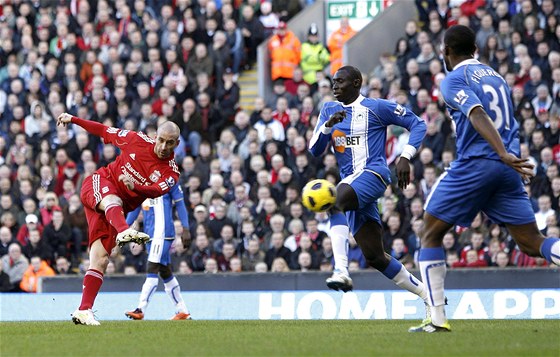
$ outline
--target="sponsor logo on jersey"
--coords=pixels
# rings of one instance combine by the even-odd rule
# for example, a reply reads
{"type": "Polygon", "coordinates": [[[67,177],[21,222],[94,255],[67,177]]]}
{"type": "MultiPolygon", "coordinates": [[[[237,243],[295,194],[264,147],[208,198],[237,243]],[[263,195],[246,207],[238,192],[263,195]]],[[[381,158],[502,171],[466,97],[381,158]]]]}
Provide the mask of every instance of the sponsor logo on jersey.
{"type": "Polygon", "coordinates": [[[136,155],[133,153],[129,155],[132,160],[135,160],[136,155]]]}
{"type": "Polygon", "coordinates": [[[133,183],[138,184],[146,183],[146,178],[141,175],[137,170],[133,168],[130,162],[126,162],[125,166],[122,169],[123,174],[133,178],[133,183]]]}
{"type": "Polygon", "coordinates": [[[109,188],[106,186],[104,187],[103,187],[101,191],[102,191],[103,194],[107,194],[105,193],[109,192],[109,188]]]}
{"type": "Polygon", "coordinates": [[[338,130],[334,130],[332,134],[332,138],[333,144],[335,151],[340,153],[344,153],[345,149],[350,147],[361,146],[362,142],[361,136],[347,136],[342,132],[338,130]]]}
{"type": "Polygon", "coordinates": [[[460,90],[455,96],[454,101],[460,104],[461,105],[463,105],[466,101],[468,99],[468,95],[463,91],[465,90],[460,90]]]}
{"type": "Polygon", "coordinates": [[[118,132],[118,136],[121,137],[126,137],[127,133],[128,135],[129,130],[122,130],[118,132]]]}
{"type": "Polygon", "coordinates": [[[173,187],[175,185],[175,181],[173,177],[168,177],[165,181],[169,187],[173,187]]]}
{"type": "Polygon", "coordinates": [[[399,104],[398,103],[393,113],[399,116],[404,116],[406,112],[406,109],[402,106],[399,104]]]}
{"type": "Polygon", "coordinates": [[[155,170],[149,177],[151,181],[155,183],[156,182],[161,178],[161,173],[157,170],[155,170]]]}

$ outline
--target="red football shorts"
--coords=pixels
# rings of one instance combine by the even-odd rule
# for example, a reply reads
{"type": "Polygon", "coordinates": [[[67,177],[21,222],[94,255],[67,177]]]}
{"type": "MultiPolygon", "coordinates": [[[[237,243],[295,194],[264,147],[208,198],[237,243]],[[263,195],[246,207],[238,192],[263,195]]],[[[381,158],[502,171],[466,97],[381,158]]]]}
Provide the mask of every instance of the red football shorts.
{"type": "Polygon", "coordinates": [[[96,240],[101,239],[103,246],[110,255],[112,250],[116,245],[116,236],[118,232],[108,221],[105,216],[105,213],[98,210],[97,207],[103,198],[111,194],[118,195],[117,189],[113,182],[96,173],[84,179],[81,192],[81,200],[83,204],[88,224],[89,240],[89,247],[96,240]]]}

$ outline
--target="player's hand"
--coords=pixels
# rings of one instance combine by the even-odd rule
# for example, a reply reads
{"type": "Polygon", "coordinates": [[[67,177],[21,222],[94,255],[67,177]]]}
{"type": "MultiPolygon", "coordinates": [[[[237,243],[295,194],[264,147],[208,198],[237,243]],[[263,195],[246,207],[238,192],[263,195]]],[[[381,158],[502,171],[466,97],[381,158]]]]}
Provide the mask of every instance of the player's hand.
{"type": "Polygon", "coordinates": [[[534,166],[529,161],[525,159],[521,159],[510,153],[507,153],[505,156],[501,157],[501,160],[520,174],[524,182],[526,182],[534,176],[534,166]]]}
{"type": "Polygon", "coordinates": [[[72,115],[71,115],[67,113],[63,113],[59,115],[57,119],[57,125],[59,126],[61,125],[65,127],[70,123],[71,123],[72,115]]]}
{"type": "Polygon", "coordinates": [[[398,186],[401,190],[402,189],[406,188],[410,182],[410,162],[407,158],[403,157],[399,157],[396,167],[398,180],[398,186]]]}
{"type": "Polygon", "coordinates": [[[188,250],[190,248],[191,238],[190,230],[188,228],[184,227],[183,226],[183,230],[182,234],[181,239],[184,249],[188,250]]]}
{"type": "Polygon", "coordinates": [[[329,119],[325,123],[325,127],[332,127],[336,124],[342,121],[343,121],[346,116],[346,111],[342,110],[331,115],[329,119]]]}
{"type": "Polygon", "coordinates": [[[130,178],[123,174],[121,174],[118,179],[120,181],[122,181],[125,186],[130,190],[134,190],[134,184],[130,178]]]}

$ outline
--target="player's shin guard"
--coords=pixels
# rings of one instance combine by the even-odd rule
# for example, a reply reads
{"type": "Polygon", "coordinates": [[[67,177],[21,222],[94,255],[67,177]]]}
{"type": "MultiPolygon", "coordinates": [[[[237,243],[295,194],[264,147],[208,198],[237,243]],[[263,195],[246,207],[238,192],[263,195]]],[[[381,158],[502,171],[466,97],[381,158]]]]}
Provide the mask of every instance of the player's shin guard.
{"type": "Polygon", "coordinates": [[[115,204],[109,204],[105,209],[105,215],[110,224],[120,233],[129,228],[125,218],[122,206],[115,204]]]}
{"type": "Polygon", "coordinates": [[[84,277],[83,282],[83,287],[82,298],[79,310],[86,310],[92,308],[96,297],[98,293],[103,282],[103,273],[97,270],[93,269],[88,269],[84,277]]]}
{"type": "Polygon", "coordinates": [[[348,258],[347,254],[348,248],[348,241],[349,229],[346,217],[343,213],[336,213],[330,216],[330,235],[332,243],[332,247],[335,264],[334,268],[344,274],[348,274],[348,258]]]}
{"type": "Polygon", "coordinates": [[[157,289],[158,283],[158,274],[147,274],[147,277],[143,285],[139,300],[138,308],[144,312],[147,307],[152,296],[157,289]]]}
{"type": "Polygon", "coordinates": [[[431,314],[432,322],[437,326],[441,326],[446,323],[447,319],[446,320],[444,305],[445,305],[444,282],[446,274],[445,251],[440,247],[438,248],[421,248],[419,254],[419,263],[422,279],[426,287],[427,295],[427,302],[431,307],[431,314]]]}
{"type": "Polygon", "coordinates": [[[426,290],[423,283],[411,274],[399,261],[392,257],[390,262],[386,269],[382,273],[388,278],[394,281],[396,285],[417,295],[426,301],[426,290]]]}
{"type": "Polygon", "coordinates": [[[179,284],[177,280],[174,276],[172,276],[165,281],[164,282],[165,290],[168,295],[175,305],[178,312],[189,313],[189,311],[187,308],[181,295],[181,292],[179,284]]]}
{"type": "Polygon", "coordinates": [[[545,238],[540,248],[541,253],[546,260],[560,266],[560,238],[545,238]]]}

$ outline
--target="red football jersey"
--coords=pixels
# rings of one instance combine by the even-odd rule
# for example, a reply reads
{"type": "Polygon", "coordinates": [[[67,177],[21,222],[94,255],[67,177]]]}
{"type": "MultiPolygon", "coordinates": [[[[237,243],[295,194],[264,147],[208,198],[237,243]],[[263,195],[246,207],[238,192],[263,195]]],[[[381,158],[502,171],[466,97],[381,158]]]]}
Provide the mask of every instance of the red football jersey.
{"type": "Polygon", "coordinates": [[[141,204],[147,198],[155,198],[169,192],[171,187],[178,183],[179,171],[173,155],[165,159],[159,159],[154,152],[155,140],[140,132],[135,132],[107,126],[95,122],[73,117],[72,122],[81,126],[89,132],[102,138],[105,144],[111,144],[120,149],[121,153],[117,156],[115,160],[106,167],[100,168],[95,172],[113,182],[118,189],[120,197],[124,204],[122,208],[126,211],[131,211],[141,204]],[[123,173],[134,182],[135,187],[132,192],[118,179],[123,173]]]}

